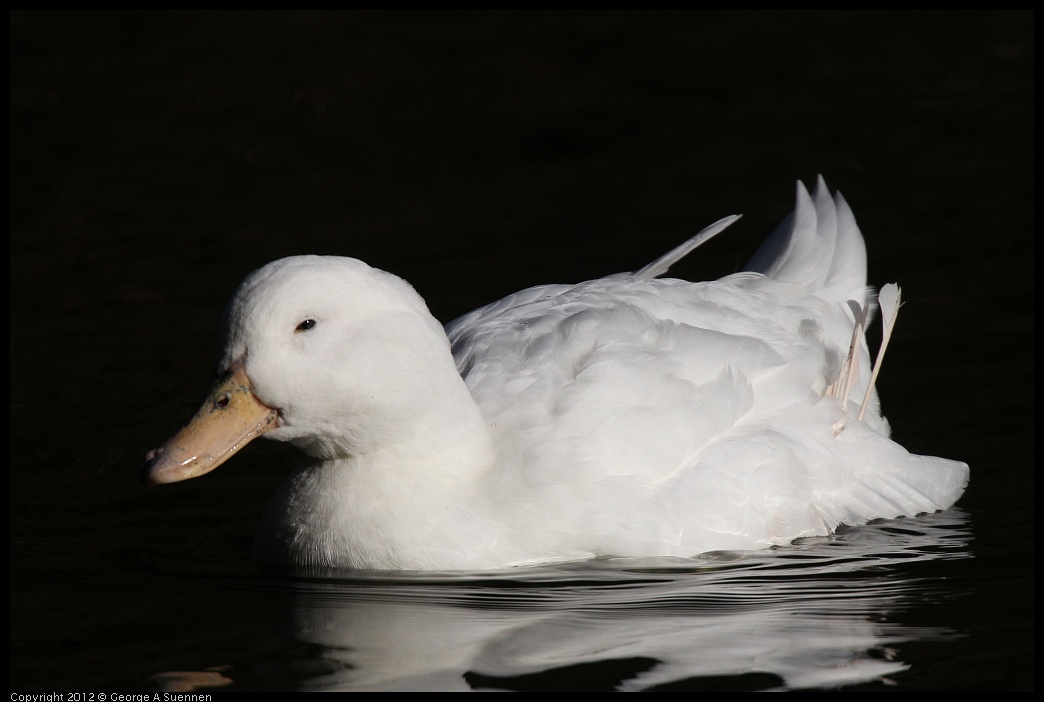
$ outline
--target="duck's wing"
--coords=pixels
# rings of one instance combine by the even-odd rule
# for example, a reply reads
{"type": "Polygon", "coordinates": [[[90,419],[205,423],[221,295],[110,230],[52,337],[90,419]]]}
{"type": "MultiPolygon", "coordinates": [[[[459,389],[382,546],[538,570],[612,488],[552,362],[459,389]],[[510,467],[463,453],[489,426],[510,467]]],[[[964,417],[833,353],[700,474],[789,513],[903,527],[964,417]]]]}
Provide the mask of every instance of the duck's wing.
{"type": "MultiPolygon", "coordinates": [[[[470,314],[449,327],[456,364],[495,436],[505,475],[504,490],[525,514],[568,533],[609,533],[625,514],[628,533],[591,552],[642,553],[641,543],[678,543],[680,549],[747,548],[828,531],[840,524],[928,511],[954,503],[967,481],[967,465],[931,457],[912,456],[890,439],[873,394],[867,414],[858,417],[871,372],[865,342],[852,350],[849,403],[829,389],[845,365],[857,323],[867,308],[865,244],[843,197],[831,197],[821,179],[812,196],[799,183],[797,207],[751,260],[750,270],[703,284],[654,277],[706,239],[703,233],[630,276],[614,276],[576,285],[532,288],[470,314]],[[595,514],[577,508],[592,500],[600,506],[595,514]],[[666,534],[685,523],[685,533],[666,534]]],[[[707,229],[713,235],[735,220],[729,217],[707,229]]]]}

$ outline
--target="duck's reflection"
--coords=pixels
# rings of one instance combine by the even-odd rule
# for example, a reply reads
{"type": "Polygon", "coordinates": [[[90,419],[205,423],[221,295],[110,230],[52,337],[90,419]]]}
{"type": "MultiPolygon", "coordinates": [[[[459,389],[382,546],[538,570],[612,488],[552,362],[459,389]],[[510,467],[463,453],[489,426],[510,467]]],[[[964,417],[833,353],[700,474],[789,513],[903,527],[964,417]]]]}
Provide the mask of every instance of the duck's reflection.
{"type": "Polygon", "coordinates": [[[411,690],[532,689],[638,690],[719,688],[778,689],[834,687],[882,679],[908,668],[895,651],[905,642],[957,635],[942,626],[928,628],[903,624],[903,613],[941,592],[931,583],[940,559],[969,558],[967,518],[958,509],[919,518],[885,522],[774,551],[754,554],[713,554],[694,561],[599,562],[487,575],[383,579],[306,578],[292,581],[288,630],[297,641],[317,645],[324,671],[305,682],[308,689],[411,690]]]}

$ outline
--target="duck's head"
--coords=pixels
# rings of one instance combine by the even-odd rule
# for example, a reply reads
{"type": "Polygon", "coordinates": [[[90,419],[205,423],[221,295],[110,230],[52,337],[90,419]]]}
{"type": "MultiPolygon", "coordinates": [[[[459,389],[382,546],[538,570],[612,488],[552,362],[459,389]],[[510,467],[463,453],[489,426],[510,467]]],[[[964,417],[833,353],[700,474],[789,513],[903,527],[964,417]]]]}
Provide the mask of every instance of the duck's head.
{"type": "Polygon", "coordinates": [[[449,358],[448,343],[442,329],[412,287],[399,278],[347,257],[301,256],[278,260],[252,273],[240,286],[226,310],[218,379],[195,417],[161,448],[149,452],[141,476],[149,484],[174,482],[202,475],[217,467],[258,435],[293,443],[311,456],[328,459],[369,452],[404,439],[424,405],[417,398],[449,358]]]}

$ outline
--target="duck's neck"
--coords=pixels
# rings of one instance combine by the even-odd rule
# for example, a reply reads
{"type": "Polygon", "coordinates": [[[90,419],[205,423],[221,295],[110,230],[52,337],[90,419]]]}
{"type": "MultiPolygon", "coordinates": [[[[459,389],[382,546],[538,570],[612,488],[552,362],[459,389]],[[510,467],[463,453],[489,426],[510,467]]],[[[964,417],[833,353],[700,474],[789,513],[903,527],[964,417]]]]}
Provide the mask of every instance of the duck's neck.
{"type": "Polygon", "coordinates": [[[335,459],[315,460],[292,476],[281,488],[265,513],[254,549],[255,560],[272,564],[392,569],[434,569],[479,567],[475,554],[496,537],[494,515],[485,514],[485,505],[476,496],[493,462],[493,450],[487,426],[464,383],[453,370],[454,383],[443,379],[426,399],[424,415],[413,419],[411,428],[399,431],[399,440],[373,450],[335,459]]]}

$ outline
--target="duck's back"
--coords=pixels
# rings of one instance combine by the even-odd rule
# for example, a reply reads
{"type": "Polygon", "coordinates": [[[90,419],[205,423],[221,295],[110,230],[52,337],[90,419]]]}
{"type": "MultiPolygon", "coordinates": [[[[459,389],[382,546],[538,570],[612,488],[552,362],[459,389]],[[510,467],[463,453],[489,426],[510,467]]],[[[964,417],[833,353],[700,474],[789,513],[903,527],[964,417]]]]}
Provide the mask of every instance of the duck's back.
{"type": "MultiPolygon", "coordinates": [[[[875,399],[862,420],[857,420],[852,403],[825,393],[846,362],[858,308],[866,299],[865,247],[847,205],[820,183],[811,199],[799,185],[798,207],[751,260],[750,271],[704,284],[634,275],[529,289],[469,314],[447,327],[457,366],[490,427],[498,450],[497,490],[527,522],[534,540],[549,541],[551,533],[588,536],[590,554],[689,555],[708,549],[756,547],[829,531],[840,525],[949,507],[967,483],[967,466],[943,459],[913,456],[891,440],[875,399]]],[[[860,400],[869,380],[869,357],[863,344],[851,397],[860,400]]],[[[643,269],[662,273],[667,264],[643,269]]]]}

